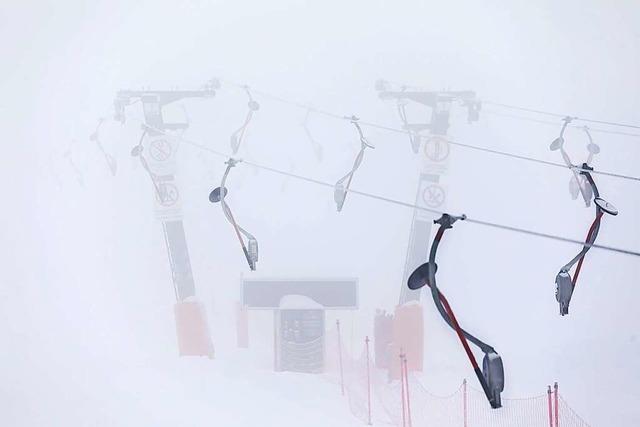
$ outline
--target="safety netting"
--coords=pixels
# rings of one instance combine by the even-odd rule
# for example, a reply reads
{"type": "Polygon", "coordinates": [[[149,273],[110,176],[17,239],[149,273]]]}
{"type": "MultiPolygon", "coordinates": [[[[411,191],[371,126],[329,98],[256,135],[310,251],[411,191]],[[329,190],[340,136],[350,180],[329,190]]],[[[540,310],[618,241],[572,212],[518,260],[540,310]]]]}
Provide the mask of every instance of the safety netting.
{"type": "Polygon", "coordinates": [[[485,426],[499,426],[545,427],[550,427],[548,400],[547,394],[542,394],[537,396],[522,398],[502,398],[502,407],[498,409],[492,409],[488,404],[484,392],[473,387],[467,386],[467,391],[466,396],[468,404],[468,421],[467,425],[480,427],[485,426]]]}
{"type": "Polygon", "coordinates": [[[532,427],[588,427],[587,423],[573,410],[559,393],[557,387],[539,395],[522,398],[502,398],[502,408],[496,409],[491,408],[483,391],[463,381],[459,388],[449,395],[438,395],[431,392],[420,381],[419,375],[408,371],[402,355],[398,363],[405,368],[400,368],[400,378],[395,378],[385,369],[376,369],[371,361],[367,340],[357,357],[352,357],[341,343],[339,333],[327,332],[325,355],[325,378],[339,386],[347,400],[351,413],[365,425],[391,425],[401,427],[532,427]]]}
{"type": "Polygon", "coordinates": [[[558,409],[558,416],[555,427],[578,427],[589,426],[568,404],[562,397],[561,395],[558,395],[557,407],[558,409]]]}

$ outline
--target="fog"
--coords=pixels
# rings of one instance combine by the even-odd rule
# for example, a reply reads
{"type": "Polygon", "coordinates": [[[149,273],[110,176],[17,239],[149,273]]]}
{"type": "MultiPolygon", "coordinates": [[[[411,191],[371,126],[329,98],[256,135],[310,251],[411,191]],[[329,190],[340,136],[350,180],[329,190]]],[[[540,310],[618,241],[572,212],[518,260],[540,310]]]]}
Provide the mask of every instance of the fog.
{"type": "MultiPolygon", "coordinates": [[[[290,411],[290,426],[309,416],[308,425],[356,425],[343,402],[318,403],[327,390],[298,376],[271,377],[270,313],[249,313],[251,344],[249,350],[236,351],[235,311],[242,278],[358,278],[359,308],[329,315],[343,319],[354,354],[366,334],[372,336],[375,309],[393,310],[399,301],[414,209],[349,192],[341,212],[336,212],[332,188],[239,163],[229,174],[227,200],[238,222],[258,239],[261,250],[256,272],[250,271],[232,227],[207,194],[222,181],[226,158],[181,141],[177,159],[182,211],[197,297],[206,310],[215,358],[179,358],[173,309],[176,302],[161,222],[154,218],[153,187],[139,160],[129,154],[140,138],[143,115],[140,104],[128,106],[125,125],[112,120],[114,98],[121,89],[197,89],[214,77],[222,84],[213,98],[180,100],[166,108],[166,121],[190,121],[184,139],[230,155],[229,138],[247,115],[247,93],[237,85],[248,85],[261,108],[252,116],[238,158],[332,184],[350,170],[361,143],[352,123],[316,113],[309,114],[307,127],[323,151],[319,161],[302,125],[307,111],[264,94],[387,127],[402,128],[395,102],[380,99],[374,83],[379,80],[436,91],[473,90],[481,100],[613,122],[640,124],[640,3],[630,0],[498,1],[248,1],[3,1],[0,7],[0,107],[5,152],[0,161],[3,190],[0,303],[0,335],[5,349],[0,356],[0,424],[9,426],[94,425],[202,425],[225,421],[229,425],[271,425],[280,411],[290,411]],[[101,116],[100,141],[118,162],[114,177],[91,136],[101,116]],[[254,375],[238,371],[254,362],[263,369],[254,375]],[[275,386],[287,383],[301,393],[285,393],[275,386]],[[249,388],[255,397],[242,402],[249,388]]],[[[557,380],[564,398],[590,426],[640,426],[639,257],[593,247],[586,257],[568,316],[559,317],[554,280],[559,269],[580,250],[581,245],[460,221],[447,233],[438,254],[438,284],[454,306],[459,322],[495,346],[505,362],[505,397],[536,396],[557,380]]],[[[571,171],[453,145],[443,178],[447,201],[439,208],[456,215],[583,241],[594,213],[567,192],[571,171]]],[[[452,107],[448,135],[453,141],[558,163],[563,159],[548,147],[563,125],[559,118],[514,111],[484,102],[479,121],[468,125],[465,108],[452,107]],[[514,118],[509,115],[538,119],[552,124],[514,118]]],[[[353,178],[352,189],[414,205],[422,157],[412,152],[408,136],[365,125],[361,129],[371,145],[353,178]]],[[[446,395],[465,378],[476,380],[457,338],[437,314],[428,291],[422,291],[425,337],[424,381],[431,391],[446,395]]],[[[640,251],[640,189],[638,182],[594,173],[601,195],[620,210],[619,216],[604,216],[597,244],[640,251]]],[[[613,133],[592,132],[601,151],[593,160],[594,169],[638,177],[640,130],[588,123],[613,133]]],[[[586,157],[584,132],[572,126],[565,135],[567,149],[578,164],[586,157]]],[[[427,121],[430,109],[408,104],[413,121],[427,121]]]]}

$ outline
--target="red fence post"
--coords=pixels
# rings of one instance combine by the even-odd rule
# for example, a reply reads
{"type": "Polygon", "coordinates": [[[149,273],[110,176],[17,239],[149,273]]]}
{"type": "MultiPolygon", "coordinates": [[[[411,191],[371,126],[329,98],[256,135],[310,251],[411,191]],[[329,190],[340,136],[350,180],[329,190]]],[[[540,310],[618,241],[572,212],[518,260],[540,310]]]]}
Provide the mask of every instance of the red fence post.
{"type": "Polygon", "coordinates": [[[553,424],[553,416],[552,403],[552,399],[551,394],[552,396],[551,386],[548,386],[547,394],[548,400],[548,409],[549,425],[550,427],[554,427],[553,424]]]}
{"type": "Polygon", "coordinates": [[[406,427],[406,418],[405,395],[404,380],[404,376],[403,361],[404,355],[401,348],[400,355],[400,369],[401,391],[402,414],[402,427],[406,427]]]}
{"type": "Polygon", "coordinates": [[[559,427],[559,407],[558,402],[559,404],[558,388],[558,384],[556,381],[554,384],[554,393],[555,413],[555,427],[559,427]]]}
{"type": "Polygon", "coordinates": [[[408,427],[412,427],[411,407],[410,404],[409,383],[408,376],[407,359],[406,354],[403,358],[403,364],[404,376],[406,391],[405,395],[407,403],[407,413],[408,427]]]}
{"type": "Polygon", "coordinates": [[[371,412],[371,394],[370,371],[370,362],[369,341],[369,337],[367,336],[365,337],[366,357],[367,381],[367,392],[368,414],[368,425],[372,425],[371,412]]]}
{"type": "Polygon", "coordinates": [[[341,394],[343,395],[345,394],[344,385],[343,365],[342,358],[341,332],[340,329],[340,321],[336,319],[336,323],[338,338],[338,345],[340,377],[341,387],[341,394]]]}
{"type": "Polygon", "coordinates": [[[466,377],[463,381],[463,426],[466,427],[468,426],[467,413],[467,382],[466,377]]]}

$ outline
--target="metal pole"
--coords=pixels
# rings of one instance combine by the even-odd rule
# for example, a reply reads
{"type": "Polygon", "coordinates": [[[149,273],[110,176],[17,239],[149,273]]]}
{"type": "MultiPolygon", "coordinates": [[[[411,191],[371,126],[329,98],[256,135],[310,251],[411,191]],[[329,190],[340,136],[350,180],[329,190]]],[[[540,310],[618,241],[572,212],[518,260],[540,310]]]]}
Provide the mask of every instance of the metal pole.
{"type": "Polygon", "coordinates": [[[368,425],[372,425],[371,408],[371,394],[370,371],[370,363],[369,342],[369,338],[367,335],[365,338],[366,358],[367,380],[367,392],[368,414],[368,425]]]}
{"type": "Polygon", "coordinates": [[[468,426],[467,413],[467,382],[466,377],[463,381],[463,426],[466,427],[468,426]]]}
{"type": "Polygon", "coordinates": [[[401,348],[400,357],[399,355],[400,359],[401,391],[402,414],[402,427],[406,427],[406,416],[405,399],[404,378],[403,361],[404,353],[403,355],[402,350],[401,348]]]}
{"type": "Polygon", "coordinates": [[[551,386],[548,386],[547,394],[548,400],[548,407],[549,425],[550,427],[554,427],[553,424],[553,419],[552,400],[552,395],[551,386]]]}
{"type": "Polygon", "coordinates": [[[406,395],[407,407],[407,411],[408,427],[412,427],[412,422],[410,402],[409,385],[408,375],[407,360],[406,356],[404,357],[403,358],[403,364],[404,376],[406,391],[405,395],[406,395]]]}
{"type": "Polygon", "coordinates": [[[559,400],[558,389],[558,384],[556,381],[554,384],[554,393],[555,413],[555,427],[559,427],[559,409],[558,404],[559,400]]]}
{"type": "Polygon", "coordinates": [[[341,336],[340,325],[340,321],[336,319],[336,324],[338,336],[338,350],[340,375],[341,389],[341,394],[343,395],[345,394],[344,383],[343,369],[342,354],[341,336]]]}

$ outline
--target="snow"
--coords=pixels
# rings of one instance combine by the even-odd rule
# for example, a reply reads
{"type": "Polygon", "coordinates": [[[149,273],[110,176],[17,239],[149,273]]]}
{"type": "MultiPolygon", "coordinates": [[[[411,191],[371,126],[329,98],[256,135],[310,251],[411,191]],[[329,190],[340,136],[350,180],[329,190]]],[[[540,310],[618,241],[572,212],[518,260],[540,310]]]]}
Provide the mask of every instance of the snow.
{"type": "MultiPolygon", "coordinates": [[[[129,153],[140,137],[141,105],[132,105],[125,125],[111,121],[115,91],[137,87],[194,89],[213,76],[245,83],[272,94],[399,128],[394,107],[378,99],[373,84],[378,77],[429,88],[472,89],[485,99],[603,119],[636,122],[640,2],[529,1],[491,6],[483,2],[366,2],[366,8],[347,2],[190,2],[182,8],[168,1],[72,0],[63,2],[5,1],[0,31],[8,42],[0,44],[5,151],[0,160],[3,190],[0,302],[0,426],[192,425],[325,426],[350,425],[354,421],[337,389],[318,376],[272,372],[273,312],[249,313],[250,350],[235,350],[235,315],[240,274],[250,274],[234,233],[206,196],[220,183],[226,159],[181,143],[178,157],[185,226],[198,298],[207,312],[216,353],[215,359],[178,358],[173,305],[175,300],[161,224],[153,219],[154,195],[147,175],[129,153]],[[113,177],[90,136],[99,117],[107,117],[99,138],[119,162],[113,177]],[[82,183],[64,154],[73,139],[71,158],[82,175],[82,183]]],[[[635,257],[599,250],[590,251],[573,298],[570,316],[558,316],[553,279],[564,262],[580,250],[577,246],[464,222],[457,224],[440,247],[438,281],[465,327],[494,345],[504,359],[507,397],[540,395],[554,380],[575,411],[594,426],[640,426],[640,325],[638,312],[640,264],[635,257]]],[[[365,335],[372,336],[372,316],[377,308],[393,311],[402,282],[413,210],[351,194],[339,215],[329,187],[314,185],[243,165],[237,167],[230,184],[234,213],[261,242],[259,274],[274,277],[359,277],[359,309],[340,317],[345,349],[358,355],[365,335]]],[[[582,240],[593,215],[567,193],[568,171],[452,147],[449,165],[441,183],[447,190],[446,209],[494,222],[582,240]]],[[[332,183],[350,167],[359,144],[352,125],[315,113],[309,117],[309,129],[323,147],[324,161],[316,162],[301,124],[306,111],[255,95],[261,106],[248,129],[246,159],[296,173],[332,183]]],[[[406,136],[369,128],[366,135],[377,146],[356,174],[353,188],[410,203],[414,203],[421,155],[411,152],[406,136]]],[[[500,117],[483,110],[479,122],[468,126],[456,105],[449,134],[457,141],[559,162],[547,148],[559,128],[500,117]]],[[[204,147],[229,153],[229,137],[246,116],[246,93],[225,83],[213,98],[173,104],[176,121],[183,121],[182,103],[193,120],[184,137],[204,147]]],[[[424,294],[425,388],[444,395],[473,374],[459,342],[424,294]]],[[[622,214],[604,217],[600,243],[637,250],[640,236],[638,184],[599,176],[600,191],[622,214]]],[[[596,166],[616,173],[637,171],[638,139],[598,134],[602,149],[596,166]]],[[[576,155],[585,154],[582,131],[573,128],[567,136],[576,155]]],[[[415,118],[429,117],[416,108],[415,118]]]]}
{"type": "Polygon", "coordinates": [[[129,361],[85,360],[48,361],[46,355],[40,355],[38,360],[25,360],[21,369],[3,373],[3,381],[12,383],[12,393],[2,393],[3,410],[0,416],[0,425],[17,427],[48,426],[191,426],[214,425],[239,426],[289,426],[304,421],[304,425],[310,427],[362,425],[349,413],[348,402],[340,394],[339,387],[324,380],[322,376],[292,373],[276,373],[269,369],[257,369],[247,350],[237,350],[215,360],[195,357],[179,358],[171,356],[133,363],[129,361]]]}
{"type": "Polygon", "coordinates": [[[301,295],[296,295],[292,294],[290,295],[286,295],[281,298],[279,303],[279,307],[281,310],[294,309],[324,309],[323,305],[316,302],[316,301],[309,297],[301,295]]]}

